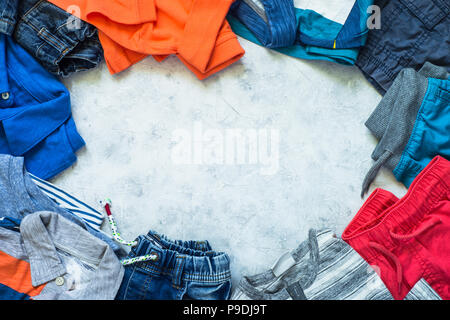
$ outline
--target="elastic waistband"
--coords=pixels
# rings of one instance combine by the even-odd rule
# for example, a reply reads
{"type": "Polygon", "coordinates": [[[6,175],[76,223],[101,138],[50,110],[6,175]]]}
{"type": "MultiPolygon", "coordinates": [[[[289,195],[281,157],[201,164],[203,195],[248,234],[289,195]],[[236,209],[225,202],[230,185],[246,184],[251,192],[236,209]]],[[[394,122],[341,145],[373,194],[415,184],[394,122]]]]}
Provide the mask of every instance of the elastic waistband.
{"type": "Polygon", "coordinates": [[[207,240],[187,240],[189,241],[181,240],[173,240],[163,235],[157,233],[151,230],[147,233],[147,237],[151,239],[156,241],[166,249],[172,250],[174,251],[181,252],[185,249],[191,249],[195,251],[202,251],[206,252],[208,251],[212,251],[212,247],[207,240]]]}
{"type": "Polygon", "coordinates": [[[142,256],[148,254],[153,254],[157,256],[157,260],[138,263],[137,266],[146,272],[158,275],[165,275],[172,276],[172,280],[175,285],[179,285],[182,281],[191,281],[211,283],[222,283],[231,279],[230,264],[230,259],[226,253],[212,251],[208,241],[193,241],[171,240],[164,236],[151,231],[146,235],[142,235],[137,238],[138,244],[130,253],[130,257],[142,256]]]}
{"type": "Polygon", "coordinates": [[[432,207],[438,202],[448,195],[450,191],[450,162],[437,155],[419,175],[414,181],[405,197],[399,199],[390,192],[380,189],[375,190],[347,227],[342,235],[342,239],[348,243],[355,249],[365,251],[365,257],[376,255],[378,253],[366,245],[371,241],[382,243],[388,249],[396,248],[396,244],[390,235],[392,231],[398,234],[408,234],[415,230],[429,213],[432,207]]]}

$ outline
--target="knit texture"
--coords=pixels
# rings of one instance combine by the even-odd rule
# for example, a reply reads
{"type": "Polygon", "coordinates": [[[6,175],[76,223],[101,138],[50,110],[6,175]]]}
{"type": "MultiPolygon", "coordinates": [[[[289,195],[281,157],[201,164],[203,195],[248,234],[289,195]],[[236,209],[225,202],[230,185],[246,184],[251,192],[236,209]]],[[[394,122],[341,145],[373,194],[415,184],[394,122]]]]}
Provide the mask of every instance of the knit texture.
{"type": "Polygon", "coordinates": [[[411,68],[403,69],[399,74],[392,85],[365,124],[374,136],[380,140],[372,154],[372,158],[375,162],[364,179],[361,197],[365,194],[381,168],[386,167],[393,171],[400,161],[403,152],[410,138],[420,107],[425,96],[428,85],[428,78],[447,79],[449,75],[445,67],[439,67],[427,62],[418,72],[411,68]]]}

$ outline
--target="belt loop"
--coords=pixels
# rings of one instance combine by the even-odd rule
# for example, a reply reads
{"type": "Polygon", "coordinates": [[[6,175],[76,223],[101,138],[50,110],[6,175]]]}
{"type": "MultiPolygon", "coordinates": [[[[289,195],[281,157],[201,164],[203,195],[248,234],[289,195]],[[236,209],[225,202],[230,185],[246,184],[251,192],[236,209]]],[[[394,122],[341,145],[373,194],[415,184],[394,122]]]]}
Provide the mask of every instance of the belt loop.
{"type": "Polygon", "coordinates": [[[182,278],[186,257],[181,255],[177,255],[176,260],[176,261],[172,277],[172,285],[175,287],[180,287],[182,282],[182,278]]]}
{"type": "Polygon", "coordinates": [[[144,241],[142,237],[143,236],[137,236],[139,237],[134,240],[137,242],[137,245],[133,247],[132,248],[131,250],[136,256],[146,254],[146,252],[148,248],[148,242],[144,241]]]}
{"type": "Polygon", "coordinates": [[[195,249],[199,251],[207,251],[209,248],[208,243],[205,241],[196,241],[196,247],[195,249]]]}

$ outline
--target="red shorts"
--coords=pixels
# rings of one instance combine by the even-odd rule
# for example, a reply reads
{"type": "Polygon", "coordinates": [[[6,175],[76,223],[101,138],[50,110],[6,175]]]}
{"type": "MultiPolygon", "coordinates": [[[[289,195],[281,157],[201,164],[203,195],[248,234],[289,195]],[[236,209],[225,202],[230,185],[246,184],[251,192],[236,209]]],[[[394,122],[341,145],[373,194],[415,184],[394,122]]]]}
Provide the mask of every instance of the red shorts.
{"type": "Polygon", "coordinates": [[[437,293],[444,299],[450,299],[450,162],[439,156],[434,158],[414,181],[405,197],[399,199],[389,192],[379,189],[375,190],[351,222],[343,233],[342,238],[360,254],[367,262],[378,270],[381,278],[395,299],[403,299],[410,290],[420,279],[424,278],[437,293]]]}

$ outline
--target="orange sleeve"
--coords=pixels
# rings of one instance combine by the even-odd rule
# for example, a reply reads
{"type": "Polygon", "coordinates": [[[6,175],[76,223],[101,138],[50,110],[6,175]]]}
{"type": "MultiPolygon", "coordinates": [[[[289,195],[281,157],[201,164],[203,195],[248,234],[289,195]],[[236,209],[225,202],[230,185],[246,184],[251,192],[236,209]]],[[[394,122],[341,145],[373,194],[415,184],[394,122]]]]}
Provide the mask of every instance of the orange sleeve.
{"type": "Polygon", "coordinates": [[[204,57],[206,64],[202,65],[202,69],[199,69],[199,65],[192,64],[190,60],[186,59],[183,55],[177,55],[180,60],[201,80],[202,80],[238,61],[245,53],[236,36],[232,31],[227,21],[225,20],[220,31],[219,35],[218,35],[212,51],[209,55],[204,57]]]}
{"type": "Polygon", "coordinates": [[[179,44],[178,50],[178,54],[193,67],[202,72],[207,70],[212,54],[216,46],[216,42],[220,31],[224,23],[226,15],[233,1],[231,0],[195,0],[192,5],[188,18],[184,27],[184,31],[179,44]]]}

